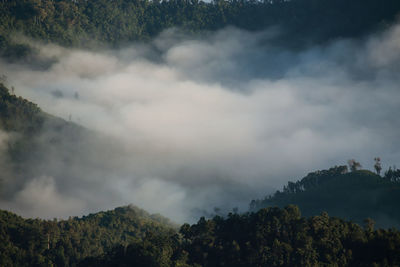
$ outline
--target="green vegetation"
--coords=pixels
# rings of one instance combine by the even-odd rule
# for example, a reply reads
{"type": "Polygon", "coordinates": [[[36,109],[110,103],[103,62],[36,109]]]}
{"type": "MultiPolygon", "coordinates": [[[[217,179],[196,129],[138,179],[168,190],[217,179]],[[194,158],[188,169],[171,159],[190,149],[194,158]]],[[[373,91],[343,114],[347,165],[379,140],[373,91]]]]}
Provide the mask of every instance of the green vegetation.
{"type": "Polygon", "coordinates": [[[330,217],[325,212],[321,215],[308,218],[301,217],[299,209],[294,206],[289,206],[283,209],[275,208],[262,209],[256,213],[238,214],[229,214],[227,218],[217,217],[210,220],[200,219],[197,224],[191,225],[186,224],[181,227],[179,235],[150,235],[143,240],[125,247],[120,246],[100,257],[88,259],[82,262],[82,266],[397,266],[400,262],[400,233],[396,230],[374,230],[372,221],[367,221],[364,230],[356,224],[330,217]]]}
{"type": "MultiPolygon", "coordinates": [[[[37,105],[21,97],[15,96],[12,91],[0,83],[0,131],[5,132],[9,137],[1,141],[6,142],[6,150],[0,161],[0,166],[3,170],[0,174],[1,187],[9,189],[5,191],[11,192],[19,188],[24,184],[25,177],[35,177],[37,170],[46,165],[51,157],[50,152],[70,148],[71,153],[64,154],[69,157],[64,160],[70,163],[74,157],[73,151],[79,149],[79,145],[83,147],[87,139],[83,138],[88,134],[89,131],[77,125],[43,112],[37,105]]],[[[0,192],[1,195],[8,192],[0,192]]]]}
{"type": "MultiPolygon", "coordinates": [[[[1,157],[0,164],[1,171],[0,176],[0,190],[12,183],[18,187],[21,179],[26,169],[25,163],[30,155],[34,155],[38,145],[37,139],[42,131],[45,122],[48,116],[39,109],[37,105],[26,100],[9,93],[9,89],[0,83],[0,130],[8,134],[9,138],[1,141],[6,143],[6,153],[1,157]]],[[[0,195],[3,195],[3,190],[1,190],[0,195]]]]}
{"type": "MultiPolygon", "coordinates": [[[[375,173],[359,169],[361,165],[353,159],[349,161],[351,173],[345,165],[311,173],[297,182],[290,182],[280,191],[263,199],[251,201],[250,213],[241,214],[231,213],[226,217],[217,216],[212,219],[201,218],[195,225],[183,224],[179,231],[166,219],[131,206],[66,220],[24,219],[8,211],[0,211],[0,266],[400,266],[400,232],[396,230],[374,230],[374,219],[379,227],[400,226],[400,170],[393,167],[380,176],[381,167],[380,158],[375,158],[375,173]],[[355,223],[365,223],[364,229],[355,223]]],[[[177,27],[189,34],[213,31],[229,26],[258,32],[277,25],[281,31],[278,41],[285,46],[295,47],[326,42],[339,38],[358,37],[393,23],[400,10],[400,0],[377,1],[373,0],[266,0],[262,1],[240,0],[215,0],[209,3],[196,0],[172,0],[168,1],[128,0],[1,0],[0,5],[0,56],[9,61],[33,59],[34,49],[21,41],[21,34],[42,42],[51,42],[70,47],[94,47],[93,43],[118,47],[133,41],[147,41],[168,28],[177,27]]],[[[8,135],[5,157],[1,157],[0,166],[6,165],[0,176],[3,198],[21,189],[27,177],[35,177],[59,150],[67,150],[62,156],[63,166],[81,166],[88,161],[83,153],[94,139],[86,129],[43,112],[34,104],[14,94],[0,82],[0,130],[8,135]]],[[[48,176],[60,171],[67,180],[74,176],[73,169],[48,169],[48,176]]],[[[97,166],[95,161],[88,166],[97,166]]]]}
{"type": "Polygon", "coordinates": [[[339,166],[327,170],[312,172],[302,179],[296,182],[290,182],[280,191],[261,200],[253,200],[250,205],[250,209],[254,211],[264,207],[275,206],[282,207],[292,204],[298,205],[305,216],[313,216],[325,211],[334,216],[349,219],[354,221],[360,223],[367,218],[371,218],[375,220],[379,226],[384,227],[396,226],[400,225],[400,210],[397,204],[400,200],[400,170],[390,168],[383,177],[366,170],[354,170],[348,173],[347,166],[339,166]]]}
{"type": "Polygon", "coordinates": [[[133,207],[118,208],[112,211],[96,213],[85,217],[59,221],[51,221],[24,219],[9,212],[0,210],[0,266],[168,266],[395,266],[400,264],[400,232],[396,230],[373,230],[373,221],[367,220],[364,229],[356,224],[336,218],[329,217],[327,213],[309,218],[301,217],[299,209],[292,205],[283,209],[275,208],[262,209],[256,213],[230,214],[225,218],[217,216],[209,220],[202,218],[194,225],[184,224],[180,229],[179,233],[163,220],[158,220],[141,210],[133,207]]]}
{"type": "Polygon", "coordinates": [[[37,105],[26,100],[21,97],[17,97],[9,92],[9,91],[4,85],[0,83],[0,128],[8,132],[18,132],[28,134],[34,134],[40,128],[43,123],[44,119],[44,115],[41,111],[37,106],[37,105]]]}
{"type": "MultiPolygon", "coordinates": [[[[363,229],[357,224],[328,216],[327,211],[334,215],[358,221],[369,217],[376,219],[380,225],[385,225],[380,216],[375,218],[374,214],[380,214],[393,225],[393,221],[398,222],[398,210],[400,170],[391,167],[382,177],[367,170],[358,170],[360,164],[353,160],[349,162],[352,172],[348,172],[347,165],[311,173],[297,183],[289,182],[284,189],[265,199],[252,202],[252,209],[256,210],[264,206],[285,206],[285,208],[272,207],[261,209],[256,212],[241,214],[231,213],[226,218],[217,216],[209,220],[202,218],[195,225],[183,224],[179,231],[165,218],[151,215],[135,207],[124,207],[83,217],[49,221],[40,219],[24,219],[8,211],[0,211],[0,266],[232,266],[395,266],[400,264],[400,232],[394,229],[386,230],[373,230],[374,222],[368,218],[363,229]],[[297,203],[308,217],[301,217],[299,208],[288,203],[297,203]]],[[[67,122],[43,113],[36,105],[10,93],[2,84],[0,88],[1,95],[0,108],[1,127],[6,133],[19,133],[18,143],[10,143],[9,152],[17,156],[10,161],[21,171],[28,160],[22,156],[34,152],[40,144],[35,142],[44,132],[49,133],[48,126],[52,126],[48,137],[52,145],[65,142],[78,142],[80,134],[86,130],[67,122]],[[57,137],[57,132],[67,130],[72,134],[62,135],[57,137]],[[66,136],[72,140],[65,141],[66,136]]],[[[380,171],[380,161],[376,160],[375,170],[380,171]]]]}
{"type": "Polygon", "coordinates": [[[150,215],[144,211],[132,206],[128,206],[105,212],[101,212],[80,218],[76,217],[60,221],[55,220],[49,221],[38,219],[24,219],[10,212],[0,210],[0,266],[76,266],[81,259],[100,255],[117,245],[125,246],[130,243],[143,240],[148,232],[163,233],[175,233],[174,226],[166,219],[160,216],[150,215]]]}
{"type": "Polygon", "coordinates": [[[229,25],[248,30],[262,30],[272,26],[280,26],[284,33],[282,37],[286,46],[297,46],[314,42],[328,41],[332,39],[346,37],[355,37],[368,33],[393,21],[400,10],[400,3],[396,0],[387,0],[383,2],[372,0],[327,0],[323,1],[307,0],[269,0],[261,1],[239,0],[216,0],[208,3],[196,0],[176,0],[166,1],[134,0],[98,0],[94,1],[78,0],[2,0],[0,4],[0,54],[10,60],[26,57],[29,53],[29,47],[13,41],[12,35],[18,33],[47,42],[53,42],[68,46],[92,46],[93,40],[116,46],[132,41],[148,40],[167,28],[178,27],[188,32],[212,31],[223,28],[229,25]]]}

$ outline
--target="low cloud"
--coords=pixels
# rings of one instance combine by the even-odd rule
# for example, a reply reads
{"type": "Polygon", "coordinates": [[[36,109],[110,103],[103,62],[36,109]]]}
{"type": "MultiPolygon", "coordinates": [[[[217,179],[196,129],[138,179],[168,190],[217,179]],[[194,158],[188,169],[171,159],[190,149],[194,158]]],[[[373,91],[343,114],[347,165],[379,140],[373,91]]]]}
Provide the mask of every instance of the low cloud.
{"type": "Polygon", "coordinates": [[[329,44],[294,51],[274,46],[272,41],[276,32],[251,33],[230,28],[205,36],[201,39],[185,37],[175,30],[166,31],[148,45],[133,45],[120,50],[90,51],[67,49],[48,44],[40,50],[41,57],[55,61],[48,69],[34,69],[23,65],[1,63],[0,67],[18,94],[38,104],[47,112],[82,125],[99,133],[106,142],[89,142],[79,153],[79,159],[65,164],[63,152],[74,156],[69,144],[65,149],[52,154],[49,164],[37,171],[37,178],[26,177],[25,186],[16,191],[9,208],[28,216],[48,217],[77,215],[131,203],[138,205],[152,212],[158,212],[180,222],[197,220],[195,210],[210,211],[216,206],[228,209],[235,207],[245,210],[251,199],[262,197],[279,188],[289,180],[300,178],[308,172],[344,163],[351,158],[355,158],[368,168],[372,168],[374,156],[381,156],[385,167],[398,163],[400,157],[398,141],[400,125],[398,118],[400,103],[399,78],[397,72],[400,62],[400,27],[395,25],[387,31],[364,40],[338,40],[329,44]],[[50,207],[44,199],[54,199],[50,207]],[[34,208],[25,208],[27,203],[34,203],[34,208]],[[47,212],[39,212],[40,207],[46,207],[47,212]]]}
{"type": "Polygon", "coordinates": [[[81,209],[85,207],[85,203],[78,199],[68,196],[63,195],[59,190],[57,190],[54,178],[44,176],[36,178],[30,179],[22,190],[16,193],[16,195],[9,201],[0,201],[0,208],[11,210],[25,216],[36,218],[36,217],[49,218],[52,216],[55,218],[65,217],[69,214],[75,213],[78,207],[81,209]]]}

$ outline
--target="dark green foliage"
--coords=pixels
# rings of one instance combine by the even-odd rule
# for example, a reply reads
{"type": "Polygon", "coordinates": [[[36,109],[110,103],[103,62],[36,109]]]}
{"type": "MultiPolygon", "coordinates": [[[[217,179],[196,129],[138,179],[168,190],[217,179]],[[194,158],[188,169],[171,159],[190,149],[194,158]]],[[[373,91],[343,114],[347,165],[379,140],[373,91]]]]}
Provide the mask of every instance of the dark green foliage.
{"type": "Polygon", "coordinates": [[[146,212],[135,207],[130,206],[118,208],[112,211],[101,212],[80,218],[72,218],[60,221],[55,220],[49,221],[38,219],[24,219],[12,213],[5,211],[0,211],[0,266],[49,266],[53,265],[60,266],[75,266],[82,258],[99,256],[117,245],[126,246],[131,243],[143,240],[148,232],[165,233],[176,233],[171,224],[156,220],[146,212]]]}
{"type": "Polygon", "coordinates": [[[392,182],[400,182],[400,169],[398,169],[395,167],[389,167],[389,169],[385,172],[384,176],[384,180],[385,179],[392,182]]]}
{"type": "Polygon", "coordinates": [[[87,133],[85,129],[79,126],[48,114],[44,112],[35,104],[13,94],[13,89],[10,90],[0,83],[0,132],[5,132],[8,137],[4,141],[7,145],[6,153],[3,154],[0,161],[0,166],[3,170],[0,174],[0,178],[3,188],[8,188],[0,193],[1,198],[5,194],[13,192],[22,186],[26,177],[40,175],[40,169],[48,164],[51,152],[67,148],[71,150],[71,154],[66,154],[65,162],[68,163],[72,161],[74,157],[74,152],[79,149],[79,145],[82,147],[87,139],[83,138],[87,133]]]}
{"type": "Polygon", "coordinates": [[[295,0],[289,1],[277,0],[254,1],[246,0],[216,0],[208,3],[195,0],[172,0],[168,1],[132,0],[95,0],[91,1],[81,0],[72,1],[68,0],[2,0],[0,4],[0,54],[10,60],[24,57],[29,51],[28,47],[15,44],[10,37],[14,33],[22,33],[28,36],[48,42],[54,42],[67,46],[91,46],[90,39],[113,45],[119,45],[136,40],[148,40],[167,28],[176,27],[182,28],[187,32],[194,32],[216,30],[230,25],[247,30],[262,30],[272,26],[280,26],[284,33],[281,39],[282,43],[288,46],[295,47],[313,42],[328,41],[336,38],[360,36],[392,22],[400,9],[400,2],[396,0],[377,1],[373,0],[325,0],[321,1],[311,0],[295,0]]]}
{"type": "Polygon", "coordinates": [[[369,217],[375,220],[380,227],[400,226],[400,210],[397,204],[400,200],[400,185],[395,177],[399,176],[400,171],[390,168],[383,177],[366,170],[347,172],[347,166],[340,166],[326,170],[309,173],[306,177],[296,182],[289,182],[282,190],[261,200],[253,200],[250,205],[250,209],[254,211],[264,207],[273,206],[283,207],[290,204],[294,204],[299,206],[305,216],[313,216],[325,211],[334,216],[349,219],[361,223],[365,219],[369,217]]]}
{"type": "Polygon", "coordinates": [[[90,257],[80,262],[80,266],[144,266],[155,267],[160,266],[164,267],[173,266],[186,266],[187,256],[185,253],[182,258],[181,244],[181,240],[177,233],[169,232],[171,233],[163,233],[147,232],[146,237],[141,241],[133,243],[127,246],[120,245],[115,247],[107,253],[99,257],[90,257]]]}
{"type": "Polygon", "coordinates": [[[36,132],[42,125],[44,120],[44,115],[37,106],[37,105],[26,100],[20,97],[10,94],[9,90],[2,84],[0,82],[0,128],[6,131],[11,132],[19,132],[25,134],[31,133],[32,134],[36,132]]]}
{"type": "MultiPolygon", "coordinates": [[[[75,266],[82,259],[101,255],[118,245],[122,246],[141,241],[149,232],[162,233],[176,233],[169,220],[159,215],[151,215],[135,207],[125,207],[106,212],[101,212],[80,218],[72,218],[63,221],[27,220],[6,211],[0,211],[0,266],[75,266]]],[[[2,158],[1,164],[5,164],[0,175],[1,187],[7,189],[1,191],[1,197],[6,198],[25,183],[24,177],[37,175],[43,168],[60,149],[70,150],[62,155],[64,164],[71,166],[82,160],[80,151],[88,147],[89,135],[92,140],[98,138],[87,130],[79,126],[47,114],[42,111],[34,104],[20,97],[13,96],[12,91],[0,83],[0,129],[7,133],[7,149],[2,158]]],[[[71,177],[68,168],[65,168],[65,177],[71,177]]]]}
{"type": "MultiPolygon", "coordinates": [[[[5,139],[7,152],[1,157],[0,164],[2,171],[0,174],[0,189],[5,188],[11,180],[16,187],[20,184],[20,179],[17,177],[22,177],[25,169],[24,163],[30,154],[35,158],[35,152],[38,146],[37,139],[41,132],[46,121],[49,116],[42,112],[37,105],[26,100],[20,97],[17,97],[9,92],[9,89],[0,83],[0,131],[8,133],[9,138],[5,139]]],[[[0,197],[4,194],[4,190],[0,190],[0,197]]]]}
{"type": "Polygon", "coordinates": [[[216,217],[211,220],[201,218],[197,224],[192,225],[184,224],[180,230],[180,235],[149,235],[143,241],[135,243],[127,247],[117,247],[101,257],[88,259],[82,262],[82,266],[241,266],[245,267],[252,266],[395,266],[400,264],[400,233],[396,230],[374,230],[367,226],[363,229],[356,224],[335,218],[329,217],[327,213],[309,218],[301,217],[299,209],[295,206],[288,206],[283,209],[275,208],[262,209],[256,213],[239,214],[229,214],[227,218],[216,217]]]}
{"type": "MultiPolygon", "coordinates": [[[[55,220],[25,219],[6,211],[0,211],[0,266],[279,266],[395,266],[400,264],[400,233],[396,230],[374,230],[374,221],[366,219],[364,229],[353,223],[330,217],[325,212],[318,216],[313,216],[325,210],[336,216],[347,217],[360,222],[369,217],[377,219],[378,225],[386,225],[381,216],[375,218],[376,214],[383,215],[390,225],[399,218],[397,204],[399,200],[399,170],[393,167],[386,171],[384,178],[366,170],[348,171],[345,165],[311,173],[299,181],[288,183],[283,190],[266,199],[252,202],[252,209],[257,209],[264,205],[278,205],[287,207],[262,209],[255,213],[238,214],[233,212],[225,218],[217,216],[210,220],[202,218],[194,225],[184,224],[178,234],[165,217],[150,215],[136,207],[126,207],[82,217],[59,221],[55,220]],[[299,203],[307,217],[301,217],[299,209],[295,206],[285,206],[290,203],[299,203]]],[[[41,155],[34,153],[41,144],[37,139],[46,138],[45,144],[57,145],[78,143],[84,131],[82,128],[44,113],[34,104],[11,94],[8,89],[0,85],[1,129],[20,136],[9,143],[10,164],[15,164],[15,169],[26,171],[25,164],[30,161],[24,157],[31,153],[40,165],[41,155]],[[57,137],[59,131],[65,134],[57,137]]],[[[68,163],[73,159],[65,158],[68,163]]]]}
{"type": "MultiPolygon", "coordinates": [[[[400,233],[396,230],[373,230],[373,221],[365,220],[365,230],[353,223],[330,217],[327,213],[360,222],[369,217],[377,221],[378,226],[400,225],[400,169],[390,168],[383,178],[369,171],[347,172],[347,166],[339,166],[328,170],[311,173],[300,181],[292,182],[272,196],[252,202],[251,209],[257,213],[230,214],[225,218],[218,216],[210,220],[202,218],[194,225],[184,224],[178,234],[168,222],[134,207],[127,207],[62,221],[49,221],[38,219],[25,219],[6,211],[0,211],[0,266],[258,266],[400,266],[400,233]],[[299,208],[287,204],[298,204],[306,217],[301,217],[299,208]],[[268,206],[286,207],[262,209],[268,206]]],[[[233,0],[216,0],[209,3],[193,0],[150,1],[146,0],[1,0],[0,5],[0,56],[9,61],[28,60],[34,51],[29,45],[21,44],[16,36],[21,33],[44,42],[54,42],[65,46],[92,47],[92,41],[114,46],[120,46],[132,41],[147,41],[169,27],[178,27],[188,33],[218,30],[229,25],[256,32],[277,25],[282,31],[278,41],[286,46],[295,47],[349,37],[359,37],[393,22],[400,9],[400,0],[377,1],[373,0],[267,0],[263,1],[233,0]]],[[[2,180],[12,179],[18,181],[18,177],[34,175],[35,170],[26,166],[35,166],[39,169],[46,162],[41,154],[43,144],[51,144],[50,149],[71,148],[72,152],[64,159],[67,164],[79,159],[75,150],[81,149],[84,130],[80,127],[44,113],[34,104],[10,93],[7,88],[0,84],[0,129],[14,135],[8,142],[9,169],[17,170],[11,175],[4,173],[0,174],[2,180]],[[61,132],[69,134],[57,135],[61,132]]]]}

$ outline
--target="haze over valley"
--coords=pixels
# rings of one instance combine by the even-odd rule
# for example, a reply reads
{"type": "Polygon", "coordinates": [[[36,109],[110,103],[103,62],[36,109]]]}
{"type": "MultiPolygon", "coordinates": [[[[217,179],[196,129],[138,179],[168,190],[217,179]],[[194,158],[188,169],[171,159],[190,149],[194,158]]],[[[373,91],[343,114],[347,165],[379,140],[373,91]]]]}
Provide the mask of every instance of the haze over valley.
{"type": "MultiPolygon", "coordinates": [[[[72,266],[110,265],[118,260],[134,263],[126,251],[131,241],[157,243],[147,231],[169,233],[182,224],[179,237],[164,240],[174,243],[171,261],[195,265],[142,265],[147,266],[218,266],[234,262],[242,266],[255,266],[261,262],[276,266],[307,266],[294,253],[279,262],[229,258],[233,252],[216,265],[196,253],[209,248],[188,248],[201,236],[194,223],[212,225],[218,231],[232,232],[223,222],[254,228],[252,223],[277,217],[283,224],[297,225],[314,239],[307,225],[327,218],[321,211],[359,224],[369,217],[376,221],[378,227],[391,228],[400,226],[400,211],[395,205],[399,195],[400,170],[395,167],[400,161],[400,87],[400,26],[398,18],[399,4],[394,1],[355,3],[327,1],[326,5],[305,0],[251,2],[247,1],[104,1],[75,1],[19,0],[1,2],[0,37],[0,208],[26,218],[38,218],[38,223],[3,213],[21,229],[32,223],[38,233],[53,233],[55,243],[65,230],[64,223],[69,222],[83,231],[109,231],[110,238],[103,236],[90,241],[98,248],[97,240],[108,239],[97,252],[92,254],[81,248],[69,253],[64,245],[65,260],[50,253],[50,236],[33,255],[43,255],[30,263],[72,266]],[[57,218],[59,222],[42,227],[42,221],[57,218]],[[299,205],[303,217],[291,204],[299,205]]],[[[350,253],[332,256],[340,266],[362,264],[357,243],[344,241],[362,231],[364,244],[375,244],[369,223],[364,230],[332,218],[332,227],[344,227],[343,236],[333,234],[350,253]]],[[[298,243],[281,239],[277,230],[277,240],[295,248],[298,243]]],[[[247,236],[237,240],[242,252],[245,242],[247,236]]],[[[330,261],[318,255],[314,264],[330,261]]],[[[383,263],[374,258],[364,262],[383,263]]],[[[394,264],[396,259],[384,256],[394,264]]],[[[317,254],[324,250],[314,248],[317,254]]]]}

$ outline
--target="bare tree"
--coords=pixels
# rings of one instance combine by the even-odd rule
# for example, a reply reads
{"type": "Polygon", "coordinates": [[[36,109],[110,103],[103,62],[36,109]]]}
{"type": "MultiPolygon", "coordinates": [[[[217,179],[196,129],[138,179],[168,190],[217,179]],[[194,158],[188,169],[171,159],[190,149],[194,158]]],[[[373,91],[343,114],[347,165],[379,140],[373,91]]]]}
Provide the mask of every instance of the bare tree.
{"type": "Polygon", "coordinates": [[[382,169],[381,162],[381,161],[380,157],[375,157],[374,160],[375,162],[374,167],[376,171],[376,172],[379,176],[382,169]]]}
{"type": "Polygon", "coordinates": [[[362,167],[362,165],[354,159],[350,159],[349,161],[348,159],[348,164],[350,168],[351,172],[355,172],[358,169],[362,167]]]}

